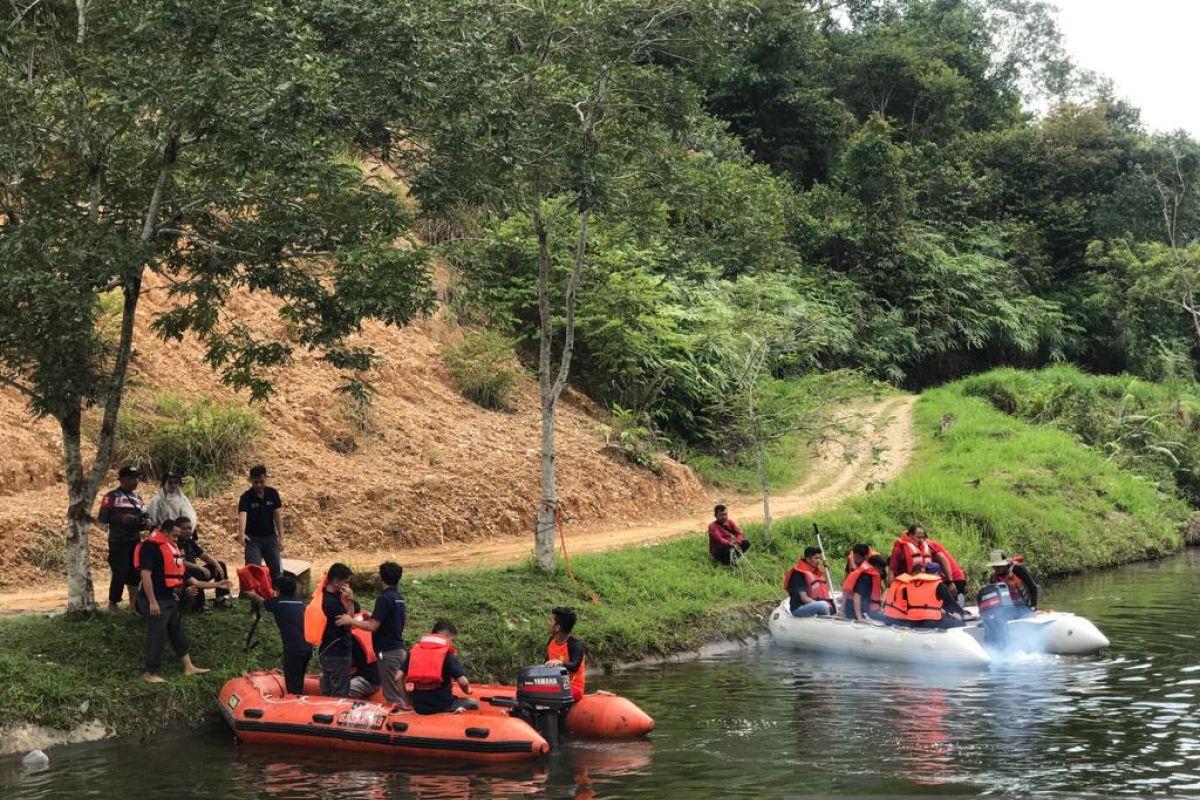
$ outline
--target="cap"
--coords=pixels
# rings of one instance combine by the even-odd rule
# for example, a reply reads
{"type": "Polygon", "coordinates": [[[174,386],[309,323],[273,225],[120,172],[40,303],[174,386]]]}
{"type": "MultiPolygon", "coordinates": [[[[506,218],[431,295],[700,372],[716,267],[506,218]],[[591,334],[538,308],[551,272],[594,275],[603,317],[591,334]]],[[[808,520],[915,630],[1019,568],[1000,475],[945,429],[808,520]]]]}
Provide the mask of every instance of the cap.
{"type": "Polygon", "coordinates": [[[989,567],[996,567],[1011,566],[1013,562],[1002,550],[997,549],[992,551],[991,552],[988,564],[989,567]]]}
{"type": "Polygon", "coordinates": [[[941,564],[937,562],[930,562],[925,565],[925,572],[930,573],[940,573],[942,570],[941,564]]]}
{"type": "Polygon", "coordinates": [[[141,477],[141,473],[139,469],[131,465],[127,465],[120,468],[118,472],[118,478],[122,479],[130,477],[141,477]]]}

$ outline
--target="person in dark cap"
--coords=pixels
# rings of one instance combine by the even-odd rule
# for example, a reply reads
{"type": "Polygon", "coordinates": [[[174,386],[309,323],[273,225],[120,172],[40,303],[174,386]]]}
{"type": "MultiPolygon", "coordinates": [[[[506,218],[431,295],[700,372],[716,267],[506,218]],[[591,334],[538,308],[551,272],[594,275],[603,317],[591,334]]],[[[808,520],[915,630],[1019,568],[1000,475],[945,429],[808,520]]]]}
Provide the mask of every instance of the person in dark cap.
{"type": "Polygon", "coordinates": [[[133,466],[122,466],[118,472],[118,487],[106,493],[102,498],[97,518],[100,523],[108,526],[108,562],[111,573],[108,602],[109,613],[115,614],[119,612],[119,606],[123,593],[128,592],[130,608],[134,608],[139,576],[134,564],[134,551],[144,532],[150,527],[146,504],[137,493],[141,472],[133,466]]]}

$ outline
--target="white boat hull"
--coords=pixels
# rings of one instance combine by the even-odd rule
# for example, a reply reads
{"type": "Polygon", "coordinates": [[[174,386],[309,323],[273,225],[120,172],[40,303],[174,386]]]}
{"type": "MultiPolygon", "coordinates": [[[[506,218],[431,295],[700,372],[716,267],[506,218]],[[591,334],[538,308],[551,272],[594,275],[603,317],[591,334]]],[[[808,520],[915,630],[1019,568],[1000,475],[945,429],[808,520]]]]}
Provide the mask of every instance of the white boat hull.
{"type": "Polygon", "coordinates": [[[796,618],[790,614],[788,601],[784,600],[770,615],[768,625],[773,638],[778,644],[813,651],[856,658],[961,668],[984,668],[991,662],[991,657],[976,638],[964,628],[942,630],[905,628],[828,616],[796,618]]]}
{"type": "MultiPolygon", "coordinates": [[[[1033,616],[1009,622],[1010,645],[1012,650],[1070,656],[1082,656],[1093,655],[1108,647],[1110,643],[1107,637],[1088,619],[1069,612],[1039,611],[1033,616]]],[[[982,642],[982,630],[976,622],[967,629],[982,642]]]]}

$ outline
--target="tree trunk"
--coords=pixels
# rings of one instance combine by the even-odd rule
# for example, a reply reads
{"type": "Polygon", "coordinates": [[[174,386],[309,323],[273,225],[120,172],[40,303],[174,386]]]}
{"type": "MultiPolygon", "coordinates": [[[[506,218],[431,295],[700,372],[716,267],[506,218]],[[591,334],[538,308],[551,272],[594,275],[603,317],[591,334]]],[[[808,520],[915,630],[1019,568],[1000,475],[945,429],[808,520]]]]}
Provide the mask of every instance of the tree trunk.
{"type": "Polygon", "coordinates": [[[543,395],[542,400],[541,461],[540,480],[541,500],[538,506],[535,536],[535,557],[538,568],[545,572],[552,572],[555,568],[555,537],[557,530],[557,513],[558,505],[555,463],[555,425],[556,397],[543,395]]]}
{"type": "Polygon", "coordinates": [[[770,492],[766,472],[765,443],[759,442],[757,446],[757,470],[758,478],[762,492],[763,504],[763,532],[765,545],[771,545],[772,519],[770,512],[770,492]]]}
{"type": "Polygon", "coordinates": [[[80,410],[76,409],[62,418],[59,423],[62,430],[69,502],[67,514],[66,560],[68,592],[67,611],[73,613],[89,613],[95,609],[94,587],[90,570],[89,547],[90,510],[97,492],[85,474],[81,451],[80,410]]]}

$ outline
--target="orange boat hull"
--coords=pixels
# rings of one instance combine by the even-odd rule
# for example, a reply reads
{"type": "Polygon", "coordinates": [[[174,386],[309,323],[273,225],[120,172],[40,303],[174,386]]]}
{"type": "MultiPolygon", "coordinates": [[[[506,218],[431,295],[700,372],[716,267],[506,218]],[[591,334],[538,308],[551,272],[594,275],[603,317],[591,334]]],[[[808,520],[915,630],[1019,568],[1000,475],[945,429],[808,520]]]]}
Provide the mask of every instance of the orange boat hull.
{"type": "Polygon", "coordinates": [[[287,695],[279,672],[255,672],[228,681],[219,694],[221,713],[240,740],[245,742],[329,748],[387,754],[493,762],[535,758],[549,752],[549,744],[528,723],[507,714],[484,711],[453,714],[421,715],[369,700],[287,695]]]}

